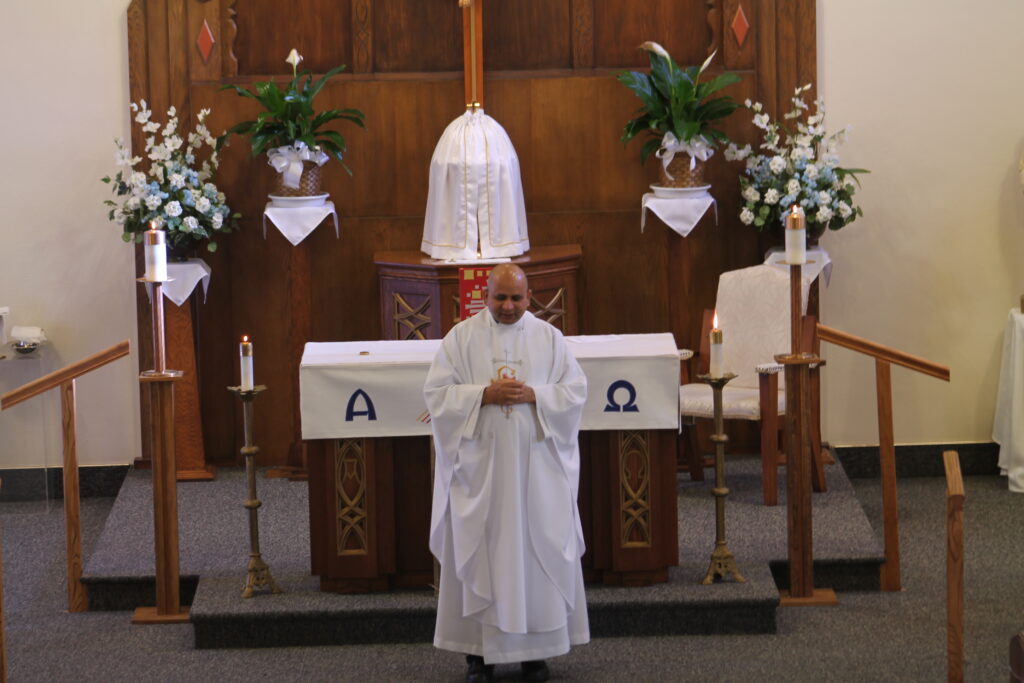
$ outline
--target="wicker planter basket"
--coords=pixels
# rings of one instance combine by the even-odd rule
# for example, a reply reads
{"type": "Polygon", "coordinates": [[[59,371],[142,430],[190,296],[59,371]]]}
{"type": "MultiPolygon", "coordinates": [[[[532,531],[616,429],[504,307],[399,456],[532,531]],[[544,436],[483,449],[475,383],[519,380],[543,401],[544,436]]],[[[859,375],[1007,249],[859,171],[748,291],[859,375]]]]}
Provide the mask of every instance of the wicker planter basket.
{"type": "Polygon", "coordinates": [[[681,153],[675,155],[668,166],[668,174],[663,164],[659,164],[660,177],[659,186],[676,188],[689,187],[702,187],[708,184],[705,179],[705,163],[698,160],[692,171],[690,167],[691,157],[687,154],[681,153]]]}
{"type": "Polygon", "coordinates": [[[276,174],[274,190],[273,194],[277,196],[295,197],[304,196],[314,196],[322,194],[321,187],[321,167],[312,161],[304,161],[298,189],[284,186],[284,175],[280,173],[276,174]]]}

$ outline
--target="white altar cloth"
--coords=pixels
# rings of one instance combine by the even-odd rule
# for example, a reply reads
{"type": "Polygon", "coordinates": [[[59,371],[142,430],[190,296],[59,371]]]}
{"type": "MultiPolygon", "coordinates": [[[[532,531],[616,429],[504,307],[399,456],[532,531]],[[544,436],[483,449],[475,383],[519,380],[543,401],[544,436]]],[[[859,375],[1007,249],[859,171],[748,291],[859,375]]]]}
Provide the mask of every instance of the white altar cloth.
{"type": "Polygon", "coordinates": [[[1016,307],[1009,311],[1004,337],[1002,358],[993,428],[993,440],[1000,445],[998,460],[1001,474],[1008,477],[1009,491],[1024,493],[1024,419],[1020,419],[1024,411],[1024,316],[1016,307]]]}
{"type": "MultiPolygon", "coordinates": [[[[430,435],[430,421],[421,390],[441,340],[307,343],[300,366],[300,404],[303,439],[315,439],[430,435]]],[[[588,398],[584,408],[581,430],[652,429],[678,429],[678,397],[679,355],[671,333],[654,334],[566,337],[570,348],[588,377],[588,398]]]]}
{"type": "Polygon", "coordinates": [[[651,210],[669,227],[683,237],[687,237],[710,207],[714,204],[716,225],[718,220],[716,200],[707,192],[700,196],[666,198],[657,196],[653,192],[644,194],[642,198],[641,233],[645,227],[647,209],[651,210]]]}
{"type": "Polygon", "coordinates": [[[204,301],[207,294],[211,275],[211,268],[206,262],[198,258],[191,258],[184,262],[176,261],[167,261],[167,273],[170,280],[163,285],[162,289],[163,295],[179,307],[188,300],[197,285],[201,282],[203,287],[204,301]]]}

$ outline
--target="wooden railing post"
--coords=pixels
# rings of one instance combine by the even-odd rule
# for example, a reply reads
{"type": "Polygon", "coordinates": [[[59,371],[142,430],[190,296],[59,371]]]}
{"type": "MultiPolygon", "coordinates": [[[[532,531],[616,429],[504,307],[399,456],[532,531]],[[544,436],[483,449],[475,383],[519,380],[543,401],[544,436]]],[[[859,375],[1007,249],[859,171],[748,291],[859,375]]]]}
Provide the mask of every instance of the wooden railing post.
{"type": "Polygon", "coordinates": [[[880,472],[882,489],[885,561],[880,570],[881,589],[885,591],[897,591],[901,590],[899,535],[899,517],[895,457],[891,384],[891,368],[889,362],[876,357],[876,382],[879,442],[880,472]]]}
{"type": "Polygon", "coordinates": [[[63,442],[63,491],[65,522],[68,606],[69,612],[83,612],[88,610],[87,588],[81,583],[82,567],[79,479],[76,446],[76,420],[75,379],[60,384],[63,442]]]}
{"type": "Polygon", "coordinates": [[[947,484],[947,515],[946,520],[947,542],[947,660],[948,681],[952,683],[962,683],[964,679],[964,564],[963,512],[965,495],[957,451],[947,451],[943,454],[947,484]]]}

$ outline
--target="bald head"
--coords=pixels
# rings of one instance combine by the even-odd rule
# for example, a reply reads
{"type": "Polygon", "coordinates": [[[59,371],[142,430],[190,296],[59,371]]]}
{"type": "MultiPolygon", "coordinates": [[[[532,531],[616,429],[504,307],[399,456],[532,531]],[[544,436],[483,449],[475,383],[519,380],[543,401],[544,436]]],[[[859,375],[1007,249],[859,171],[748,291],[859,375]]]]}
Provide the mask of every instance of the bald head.
{"type": "Polygon", "coordinates": [[[514,324],[521,318],[529,304],[531,293],[528,287],[526,274],[519,266],[509,263],[496,265],[491,271],[485,293],[487,306],[494,319],[501,324],[514,324]]]}

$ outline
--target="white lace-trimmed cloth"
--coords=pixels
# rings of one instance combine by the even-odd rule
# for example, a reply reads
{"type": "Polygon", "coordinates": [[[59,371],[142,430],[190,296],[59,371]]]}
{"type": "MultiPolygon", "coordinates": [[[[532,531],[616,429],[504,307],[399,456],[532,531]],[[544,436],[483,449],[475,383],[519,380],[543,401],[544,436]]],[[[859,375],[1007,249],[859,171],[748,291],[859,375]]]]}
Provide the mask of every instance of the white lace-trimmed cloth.
{"type": "Polygon", "coordinates": [[[304,207],[276,207],[267,202],[263,217],[263,235],[266,239],[266,223],[268,218],[287,240],[296,246],[304,240],[327,216],[333,216],[336,237],[340,238],[340,233],[337,213],[333,202],[327,201],[322,206],[304,207]]]}
{"type": "MultiPolygon", "coordinates": [[[[790,352],[789,274],[764,264],[724,273],[720,277],[716,303],[720,329],[723,333],[724,369],[737,375],[723,390],[723,408],[726,419],[760,420],[759,385],[758,372],[778,372],[780,368],[774,361],[774,355],[790,352]]],[[[682,415],[713,418],[711,387],[703,382],[680,386],[680,410],[682,415]]],[[[779,372],[778,414],[785,414],[784,378],[779,372]]],[[[802,297],[804,313],[811,280],[804,276],[803,280],[802,297]]]]}
{"type": "Polygon", "coordinates": [[[448,125],[437,143],[430,164],[429,185],[421,250],[432,258],[449,261],[518,256],[529,250],[526,213],[518,158],[508,134],[496,120],[479,109],[466,112],[448,125]]]}

